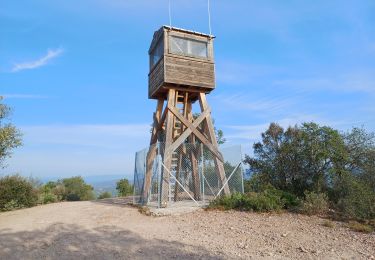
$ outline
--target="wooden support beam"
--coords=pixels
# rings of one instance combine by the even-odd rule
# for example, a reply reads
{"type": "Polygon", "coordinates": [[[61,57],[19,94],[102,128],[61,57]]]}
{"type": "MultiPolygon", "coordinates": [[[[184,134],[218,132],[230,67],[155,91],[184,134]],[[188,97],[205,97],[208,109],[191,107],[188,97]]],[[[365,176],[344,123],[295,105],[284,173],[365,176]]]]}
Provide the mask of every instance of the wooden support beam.
{"type": "Polygon", "coordinates": [[[164,103],[164,99],[158,99],[156,110],[156,111],[154,114],[153,126],[151,138],[150,142],[150,146],[151,145],[157,142],[158,134],[160,127],[164,122],[165,116],[165,110],[162,117],[161,116],[162,111],[164,103]]]}
{"type": "Polygon", "coordinates": [[[154,112],[154,119],[152,133],[150,143],[150,147],[146,157],[146,171],[144,179],[142,195],[141,201],[143,204],[147,203],[148,197],[148,193],[150,189],[152,176],[152,165],[157,153],[157,148],[156,143],[159,130],[158,131],[158,126],[160,122],[160,118],[164,103],[164,99],[158,99],[157,105],[156,108],[156,112],[154,112]]]}
{"type": "MultiPolygon", "coordinates": [[[[209,139],[213,145],[217,148],[218,148],[218,146],[214,129],[211,116],[210,113],[205,119],[206,128],[207,132],[206,133],[209,139]]],[[[215,156],[215,159],[214,157],[216,171],[218,174],[219,179],[221,180],[221,184],[227,183],[226,180],[225,172],[223,162],[219,160],[219,158],[215,156]]],[[[209,108],[208,103],[207,105],[206,94],[204,93],[199,93],[199,101],[201,109],[202,112],[207,111],[209,108]]],[[[228,184],[226,184],[224,188],[224,192],[225,196],[230,194],[230,190],[228,184]]]]}
{"type": "Polygon", "coordinates": [[[142,202],[142,204],[146,204],[147,202],[150,189],[151,185],[152,173],[152,169],[153,163],[157,153],[157,145],[155,144],[151,146],[150,147],[146,157],[146,171],[143,188],[142,196],[141,200],[142,202]]]}

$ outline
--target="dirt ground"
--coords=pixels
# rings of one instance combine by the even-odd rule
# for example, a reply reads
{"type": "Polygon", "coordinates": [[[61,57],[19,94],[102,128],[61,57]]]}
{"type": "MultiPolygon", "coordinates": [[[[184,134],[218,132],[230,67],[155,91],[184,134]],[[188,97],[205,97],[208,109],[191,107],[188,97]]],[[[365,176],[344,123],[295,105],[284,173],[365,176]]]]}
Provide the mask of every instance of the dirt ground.
{"type": "Polygon", "coordinates": [[[136,208],[101,202],[63,202],[10,212],[0,213],[0,259],[194,259],[375,259],[375,233],[365,234],[351,231],[338,221],[333,228],[323,226],[324,219],[288,213],[277,215],[261,214],[240,212],[198,211],[176,216],[151,217],[140,214],[136,208]]]}

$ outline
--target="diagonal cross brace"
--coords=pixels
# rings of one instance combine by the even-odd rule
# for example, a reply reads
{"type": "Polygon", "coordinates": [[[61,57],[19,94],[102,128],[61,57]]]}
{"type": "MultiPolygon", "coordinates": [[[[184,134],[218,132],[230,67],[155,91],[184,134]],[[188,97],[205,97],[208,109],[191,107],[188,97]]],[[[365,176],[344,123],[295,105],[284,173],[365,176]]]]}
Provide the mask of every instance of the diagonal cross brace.
{"type": "MultiPolygon", "coordinates": [[[[205,144],[214,155],[222,161],[223,161],[222,155],[220,153],[197,128],[197,127],[200,123],[200,121],[197,125],[193,123],[199,119],[199,117],[192,123],[191,123],[184,117],[183,117],[175,107],[168,107],[169,110],[189,129],[190,129],[193,134],[204,144],[205,144]]],[[[206,115],[202,120],[207,117],[206,115]]]]}
{"type": "Polygon", "coordinates": [[[189,135],[193,133],[201,142],[205,144],[208,148],[219,160],[223,162],[223,158],[221,154],[207,139],[203,134],[201,134],[197,128],[202,121],[209,115],[210,111],[210,109],[206,109],[193,123],[191,123],[185,118],[181,115],[175,107],[169,106],[168,105],[168,109],[184,124],[187,128],[180,136],[170,147],[168,153],[168,154],[171,153],[180,146],[183,142],[189,135]]]}

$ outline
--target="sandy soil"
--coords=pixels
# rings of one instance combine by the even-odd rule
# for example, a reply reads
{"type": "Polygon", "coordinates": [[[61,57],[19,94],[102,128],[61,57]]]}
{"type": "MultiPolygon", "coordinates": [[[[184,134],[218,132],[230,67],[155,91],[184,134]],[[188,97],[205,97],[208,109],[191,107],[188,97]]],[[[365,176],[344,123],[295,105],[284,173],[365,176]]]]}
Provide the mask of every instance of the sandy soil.
{"type": "Polygon", "coordinates": [[[239,212],[199,211],[177,216],[151,217],[140,214],[137,209],[121,205],[117,205],[100,202],[64,202],[4,213],[0,213],[0,259],[175,259],[324,259],[372,259],[375,254],[375,234],[364,234],[350,231],[341,223],[335,223],[335,228],[322,227],[323,219],[292,214],[271,215],[239,212]]]}

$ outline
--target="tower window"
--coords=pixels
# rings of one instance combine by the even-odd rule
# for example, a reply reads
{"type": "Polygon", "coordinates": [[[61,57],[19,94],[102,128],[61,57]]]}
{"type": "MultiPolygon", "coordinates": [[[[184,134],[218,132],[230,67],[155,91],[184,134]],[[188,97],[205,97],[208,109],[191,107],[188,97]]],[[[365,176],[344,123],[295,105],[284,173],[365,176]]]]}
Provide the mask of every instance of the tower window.
{"type": "Polygon", "coordinates": [[[169,51],[174,54],[197,57],[202,58],[208,58],[207,43],[207,42],[200,41],[174,36],[170,36],[169,39],[169,51]]]}
{"type": "Polygon", "coordinates": [[[164,45],[162,40],[163,39],[159,40],[157,44],[152,51],[150,55],[150,59],[151,67],[155,65],[161,58],[163,55],[164,49],[164,45]]]}

